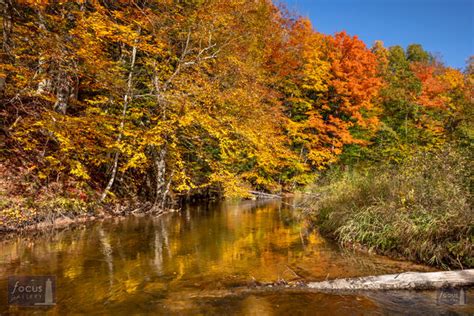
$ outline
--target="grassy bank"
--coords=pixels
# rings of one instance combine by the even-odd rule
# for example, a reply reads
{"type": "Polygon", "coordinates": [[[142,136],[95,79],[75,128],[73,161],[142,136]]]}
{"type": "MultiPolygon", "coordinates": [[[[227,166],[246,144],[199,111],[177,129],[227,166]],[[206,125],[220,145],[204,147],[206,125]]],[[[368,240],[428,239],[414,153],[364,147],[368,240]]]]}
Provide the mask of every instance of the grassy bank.
{"type": "Polygon", "coordinates": [[[362,246],[378,252],[436,266],[458,268],[474,267],[474,234],[473,187],[473,166],[471,157],[467,154],[448,148],[437,152],[420,154],[410,159],[398,167],[381,167],[360,171],[331,172],[314,190],[321,194],[320,198],[307,201],[315,221],[323,233],[333,236],[344,245],[362,246]]]}

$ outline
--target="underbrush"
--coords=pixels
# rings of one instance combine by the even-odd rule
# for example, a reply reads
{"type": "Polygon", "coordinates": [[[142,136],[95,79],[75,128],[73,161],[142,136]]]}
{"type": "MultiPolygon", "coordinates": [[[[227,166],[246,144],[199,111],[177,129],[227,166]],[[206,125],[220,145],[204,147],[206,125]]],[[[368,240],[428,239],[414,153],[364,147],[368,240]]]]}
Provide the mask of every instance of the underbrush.
{"type": "Polygon", "coordinates": [[[26,171],[13,166],[0,163],[0,174],[2,174],[0,181],[0,232],[15,230],[41,222],[52,222],[56,219],[61,218],[72,218],[93,213],[98,208],[97,203],[86,194],[84,190],[80,190],[74,187],[74,182],[67,186],[58,182],[51,182],[46,186],[42,186],[30,180],[26,171]]]}
{"type": "Polygon", "coordinates": [[[421,153],[397,167],[381,166],[360,171],[331,172],[323,183],[314,190],[321,196],[306,202],[322,232],[331,235],[345,245],[362,246],[378,252],[436,266],[459,268],[474,267],[474,217],[472,193],[473,189],[473,163],[468,154],[448,147],[434,153],[421,153]]]}

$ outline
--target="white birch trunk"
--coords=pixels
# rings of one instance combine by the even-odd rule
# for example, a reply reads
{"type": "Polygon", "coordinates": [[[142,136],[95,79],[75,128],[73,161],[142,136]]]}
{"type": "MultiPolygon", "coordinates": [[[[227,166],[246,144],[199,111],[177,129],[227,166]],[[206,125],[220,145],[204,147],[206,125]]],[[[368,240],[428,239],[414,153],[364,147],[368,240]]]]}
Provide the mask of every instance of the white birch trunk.
{"type": "MultiPolygon", "coordinates": [[[[124,122],[128,105],[132,99],[132,88],[133,72],[136,60],[137,49],[135,45],[132,49],[131,64],[130,70],[127,81],[127,90],[124,97],[124,101],[122,111],[122,119],[120,123],[119,132],[117,139],[117,143],[121,143],[124,126],[124,122]]],[[[118,168],[119,152],[117,151],[114,155],[114,159],[113,163],[111,176],[104,191],[101,196],[100,201],[101,203],[105,199],[108,193],[111,189],[115,180],[118,168]]]]}

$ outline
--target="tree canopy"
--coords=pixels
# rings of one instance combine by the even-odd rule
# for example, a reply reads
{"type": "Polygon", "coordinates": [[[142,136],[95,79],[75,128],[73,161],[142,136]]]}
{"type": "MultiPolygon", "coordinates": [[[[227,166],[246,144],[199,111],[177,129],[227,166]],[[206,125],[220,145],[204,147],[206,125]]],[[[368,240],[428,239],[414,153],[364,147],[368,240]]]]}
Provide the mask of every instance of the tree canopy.
{"type": "Polygon", "coordinates": [[[105,201],[123,198],[140,199],[160,210],[178,195],[220,194],[228,196],[245,196],[251,188],[272,192],[290,191],[310,183],[318,172],[334,164],[352,164],[359,160],[400,162],[415,148],[432,148],[454,137],[472,145],[472,58],[466,74],[446,66],[417,44],[387,48],[379,41],[370,49],[357,37],[344,32],[328,35],[317,32],[308,19],[291,16],[268,0],[239,0],[185,1],[163,0],[137,1],[59,1],[8,0],[1,4],[3,34],[0,70],[2,145],[2,170],[18,180],[10,189],[39,199],[49,190],[83,201],[105,201]]]}

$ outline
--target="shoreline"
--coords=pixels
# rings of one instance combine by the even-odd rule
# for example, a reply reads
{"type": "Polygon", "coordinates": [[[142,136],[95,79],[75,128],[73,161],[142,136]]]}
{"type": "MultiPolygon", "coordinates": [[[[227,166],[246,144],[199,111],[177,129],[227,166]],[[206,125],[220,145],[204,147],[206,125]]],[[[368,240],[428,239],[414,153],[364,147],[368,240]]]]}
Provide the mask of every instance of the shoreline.
{"type": "Polygon", "coordinates": [[[27,233],[41,233],[57,231],[80,225],[111,219],[121,219],[130,216],[138,216],[153,215],[158,216],[179,211],[175,209],[170,208],[157,212],[149,207],[147,203],[140,206],[126,207],[117,212],[112,210],[113,205],[105,206],[94,213],[90,213],[74,215],[63,215],[53,218],[44,218],[33,223],[23,224],[13,223],[0,227],[0,241],[6,240],[17,236],[21,236],[27,233]]]}
{"type": "MultiPolygon", "coordinates": [[[[95,212],[73,215],[70,211],[68,215],[63,215],[53,218],[45,218],[34,223],[23,225],[12,225],[4,227],[0,227],[0,242],[1,242],[17,237],[23,237],[29,233],[38,234],[59,232],[63,230],[72,228],[79,226],[106,220],[118,219],[119,220],[130,216],[139,217],[148,215],[159,216],[179,211],[179,209],[169,208],[163,211],[157,212],[149,207],[149,203],[138,204],[134,204],[124,201],[113,205],[105,205],[98,208],[95,212]]],[[[405,256],[401,253],[394,251],[382,251],[376,247],[370,247],[360,242],[345,242],[341,241],[335,232],[328,232],[321,228],[321,223],[318,224],[318,220],[311,218],[311,213],[307,218],[311,223],[313,229],[317,229],[322,236],[335,242],[341,247],[347,250],[360,252],[370,255],[374,254],[387,257],[394,260],[405,261],[435,269],[449,270],[455,266],[442,266],[419,260],[414,260],[405,256]]],[[[468,269],[470,267],[462,267],[468,269]]]]}

